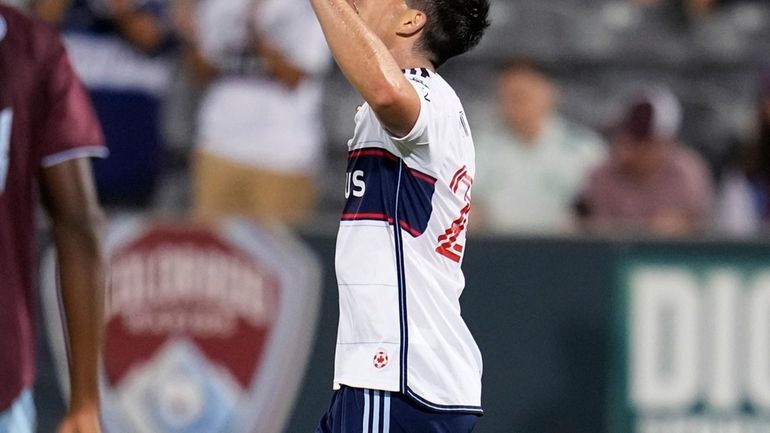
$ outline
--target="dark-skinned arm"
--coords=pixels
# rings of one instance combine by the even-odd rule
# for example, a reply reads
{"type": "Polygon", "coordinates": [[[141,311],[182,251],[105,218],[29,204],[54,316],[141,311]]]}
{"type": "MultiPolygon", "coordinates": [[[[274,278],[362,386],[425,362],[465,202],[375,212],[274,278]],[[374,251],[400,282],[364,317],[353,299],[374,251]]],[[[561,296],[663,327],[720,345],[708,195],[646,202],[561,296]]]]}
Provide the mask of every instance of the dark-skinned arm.
{"type": "Polygon", "coordinates": [[[50,217],[57,254],[61,293],[64,309],[66,327],[69,338],[71,399],[69,411],[60,428],[59,433],[99,433],[99,402],[98,369],[101,350],[106,269],[101,243],[101,232],[103,224],[103,214],[98,204],[89,159],[81,158],[68,161],[43,169],[41,184],[44,204],[50,217]]]}

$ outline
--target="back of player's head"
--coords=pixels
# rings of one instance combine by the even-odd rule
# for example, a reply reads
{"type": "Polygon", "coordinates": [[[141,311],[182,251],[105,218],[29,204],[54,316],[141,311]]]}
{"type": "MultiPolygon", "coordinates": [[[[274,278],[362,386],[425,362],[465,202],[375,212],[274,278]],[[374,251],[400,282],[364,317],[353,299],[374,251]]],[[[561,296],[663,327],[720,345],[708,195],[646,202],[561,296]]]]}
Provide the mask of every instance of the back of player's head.
{"type": "Polygon", "coordinates": [[[489,25],[488,17],[489,7],[489,0],[407,0],[407,4],[412,8],[422,11],[427,17],[427,22],[417,48],[425,51],[435,67],[439,67],[450,58],[464,53],[475,47],[480,41],[485,30],[489,25]]]}

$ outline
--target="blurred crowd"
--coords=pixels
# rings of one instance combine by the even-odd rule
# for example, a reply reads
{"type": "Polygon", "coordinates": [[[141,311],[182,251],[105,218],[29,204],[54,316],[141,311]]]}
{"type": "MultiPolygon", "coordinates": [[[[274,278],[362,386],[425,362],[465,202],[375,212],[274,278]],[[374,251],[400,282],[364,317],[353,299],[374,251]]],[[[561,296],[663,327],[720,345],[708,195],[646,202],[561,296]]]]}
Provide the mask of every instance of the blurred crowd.
{"type": "MultiPolygon", "coordinates": [[[[356,100],[342,97],[333,83],[339,76],[307,0],[4,0],[24,7],[62,30],[75,67],[87,85],[104,128],[111,157],[94,165],[102,202],[113,211],[189,212],[200,217],[242,216],[270,224],[277,222],[298,227],[324,226],[323,221],[334,219],[334,207],[341,202],[344,171],[327,167],[344,167],[344,148],[329,131],[337,126],[333,119],[354,116],[356,100]]],[[[476,142],[477,165],[472,222],[474,231],[502,235],[559,235],[585,233],[676,236],[697,234],[751,236],[770,231],[770,56],[739,60],[742,67],[751,71],[753,101],[744,102],[742,129],[721,131],[716,150],[685,140],[681,132],[694,117],[675,89],[653,79],[628,91],[620,103],[582,109],[606,114],[591,119],[559,100],[571,83],[556,79],[548,67],[559,61],[523,49],[525,53],[492,63],[493,79],[485,79],[488,98],[466,107],[476,142]]],[[[605,2],[603,16],[618,25],[641,13],[665,18],[677,29],[709,20],[731,6],[752,4],[760,30],[770,25],[770,6],[762,1],[700,0],[621,0],[605,2]]],[[[511,40],[494,40],[494,32],[481,50],[505,52],[511,40]]],[[[468,81],[460,67],[451,73],[468,81]]],[[[497,29],[516,23],[495,22],[497,29]]],[[[580,72],[591,75],[590,64],[580,72]]]]}

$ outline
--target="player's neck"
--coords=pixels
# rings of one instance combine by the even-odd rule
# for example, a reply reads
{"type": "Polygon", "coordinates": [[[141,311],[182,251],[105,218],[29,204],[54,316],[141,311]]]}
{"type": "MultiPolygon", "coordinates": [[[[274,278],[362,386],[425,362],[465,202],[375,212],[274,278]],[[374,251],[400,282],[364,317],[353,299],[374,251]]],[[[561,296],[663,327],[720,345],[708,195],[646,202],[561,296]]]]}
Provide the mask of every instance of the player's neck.
{"type": "Polygon", "coordinates": [[[427,57],[415,52],[411,46],[404,46],[402,47],[394,47],[390,49],[390,51],[397,63],[401,69],[424,68],[435,72],[435,68],[432,63],[427,57]]]}

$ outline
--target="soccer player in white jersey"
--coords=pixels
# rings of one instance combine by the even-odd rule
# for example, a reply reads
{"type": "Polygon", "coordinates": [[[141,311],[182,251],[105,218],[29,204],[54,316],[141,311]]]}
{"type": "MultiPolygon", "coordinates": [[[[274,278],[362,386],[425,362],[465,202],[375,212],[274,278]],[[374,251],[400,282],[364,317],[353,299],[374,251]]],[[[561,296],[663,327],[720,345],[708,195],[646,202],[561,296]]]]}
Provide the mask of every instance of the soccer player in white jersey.
{"type": "Polygon", "coordinates": [[[434,70],[447,60],[476,46],[488,24],[489,0],[310,0],[340,69],[367,102],[356,113],[356,128],[349,147],[345,208],[337,240],[336,267],[340,300],[340,318],[335,362],[334,395],[330,408],[321,421],[316,433],[469,433],[482,412],[480,404],[482,363],[480,353],[460,314],[459,297],[465,285],[461,268],[475,166],[473,141],[462,105],[451,87],[434,70]]]}

